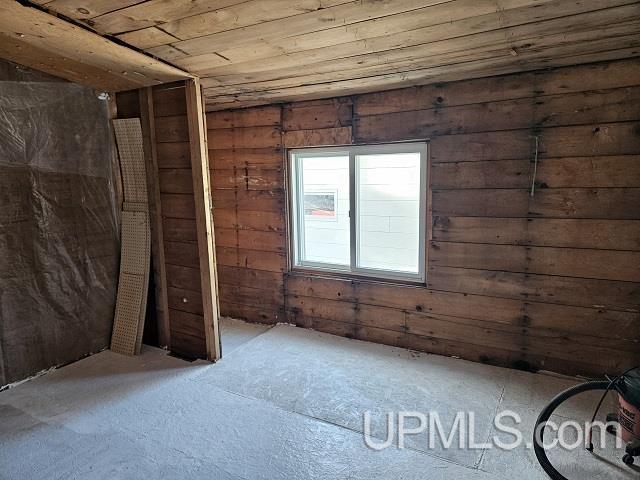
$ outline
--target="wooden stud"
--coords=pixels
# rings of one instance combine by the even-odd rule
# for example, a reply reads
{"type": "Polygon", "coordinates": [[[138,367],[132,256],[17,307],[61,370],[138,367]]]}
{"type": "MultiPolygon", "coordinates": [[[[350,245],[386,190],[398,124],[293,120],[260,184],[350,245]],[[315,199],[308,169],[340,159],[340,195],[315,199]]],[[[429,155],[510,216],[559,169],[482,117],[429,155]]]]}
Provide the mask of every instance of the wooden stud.
{"type": "MultiPolygon", "coordinates": [[[[214,273],[213,277],[215,282],[213,288],[214,286],[216,297],[216,306],[218,317],[220,316],[220,302],[218,276],[218,264],[216,250],[216,241],[213,214],[213,197],[210,189],[209,195],[210,205],[209,214],[209,218],[211,222],[211,239],[213,246],[212,252],[214,273]]],[[[208,120],[205,111],[205,101],[203,92],[201,86],[199,89],[199,96],[201,108],[201,125],[203,133],[204,149],[205,150],[201,153],[208,163],[209,160],[208,130],[208,120]]],[[[207,183],[211,189],[211,168],[209,165],[207,172],[207,183]]],[[[218,339],[219,355],[221,358],[221,346],[220,333],[217,334],[218,339]]],[[[216,326],[219,326],[219,322],[216,322],[216,326]]]]}
{"type": "Polygon", "coordinates": [[[146,164],[148,197],[150,222],[153,271],[155,288],[156,312],[158,324],[159,345],[164,348],[170,348],[170,339],[169,316],[166,270],[164,248],[164,238],[158,174],[158,166],[155,134],[153,92],[151,87],[139,89],[140,115],[142,129],[146,164]]]}
{"type": "Polygon", "coordinates": [[[215,246],[212,214],[212,203],[210,191],[209,165],[204,114],[199,79],[186,80],[187,121],[188,120],[194,195],[196,224],[200,267],[200,279],[202,295],[207,356],[210,361],[215,361],[221,358],[221,350],[218,321],[219,315],[215,258],[215,246]]]}

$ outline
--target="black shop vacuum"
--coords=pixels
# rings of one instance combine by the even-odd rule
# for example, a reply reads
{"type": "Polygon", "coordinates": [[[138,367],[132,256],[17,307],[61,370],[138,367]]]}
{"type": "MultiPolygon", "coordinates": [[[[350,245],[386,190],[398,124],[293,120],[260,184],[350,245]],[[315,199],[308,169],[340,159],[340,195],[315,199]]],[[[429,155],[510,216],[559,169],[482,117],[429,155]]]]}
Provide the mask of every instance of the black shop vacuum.
{"type": "MultiPolygon", "coordinates": [[[[541,466],[552,480],[570,480],[557,471],[547,457],[547,451],[544,444],[544,433],[546,424],[559,406],[573,397],[588,391],[604,391],[602,398],[597,406],[591,422],[594,422],[601,407],[609,392],[616,391],[618,398],[618,411],[607,415],[608,433],[614,435],[618,435],[626,445],[622,461],[629,466],[633,465],[636,457],[640,456],[640,366],[628,370],[618,377],[601,381],[592,381],[569,388],[555,397],[541,412],[536,422],[533,442],[535,454],[541,466]]],[[[586,446],[588,451],[593,452],[592,433],[590,429],[587,433],[586,446]]]]}

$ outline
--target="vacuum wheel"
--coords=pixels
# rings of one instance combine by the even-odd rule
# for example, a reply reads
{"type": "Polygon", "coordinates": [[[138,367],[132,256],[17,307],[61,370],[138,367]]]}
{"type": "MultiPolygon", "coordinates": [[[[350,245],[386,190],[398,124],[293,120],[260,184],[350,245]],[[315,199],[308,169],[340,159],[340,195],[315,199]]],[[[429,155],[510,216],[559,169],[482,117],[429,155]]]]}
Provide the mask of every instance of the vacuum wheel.
{"type": "Polygon", "coordinates": [[[629,454],[625,454],[622,459],[623,463],[630,466],[634,464],[634,458],[633,456],[629,454]]]}

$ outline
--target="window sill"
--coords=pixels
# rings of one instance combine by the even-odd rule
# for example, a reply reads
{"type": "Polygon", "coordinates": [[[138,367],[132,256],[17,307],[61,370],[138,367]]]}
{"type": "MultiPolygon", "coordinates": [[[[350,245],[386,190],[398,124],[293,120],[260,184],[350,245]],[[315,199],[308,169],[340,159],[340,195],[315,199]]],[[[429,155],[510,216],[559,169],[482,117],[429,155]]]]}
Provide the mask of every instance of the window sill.
{"type": "Polygon", "coordinates": [[[372,283],[402,286],[427,287],[427,282],[423,280],[397,279],[385,277],[380,277],[348,272],[342,272],[334,270],[324,270],[315,268],[301,267],[292,267],[287,273],[288,276],[322,278],[342,280],[348,280],[361,283],[372,283]]]}

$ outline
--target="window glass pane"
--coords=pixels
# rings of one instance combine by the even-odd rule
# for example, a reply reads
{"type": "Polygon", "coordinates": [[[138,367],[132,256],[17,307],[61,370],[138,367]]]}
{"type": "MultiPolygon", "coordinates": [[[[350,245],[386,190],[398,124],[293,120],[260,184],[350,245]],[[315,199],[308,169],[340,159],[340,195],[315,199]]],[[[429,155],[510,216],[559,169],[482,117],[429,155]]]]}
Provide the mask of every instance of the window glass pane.
{"type": "Polygon", "coordinates": [[[420,273],[420,246],[419,242],[420,222],[420,153],[394,153],[392,154],[369,154],[356,156],[357,219],[356,223],[357,241],[357,267],[412,273],[420,273]]]}
{"type": "Polygon", "coordinates": [[[349,156],[304,157],[300,158],[298,167],[302,169],[298,205],[300,226],[297,241],[301,243],[299,250],[302,262],[315,262],[349,266],[350,262],[349,186],[349,156]]]}

